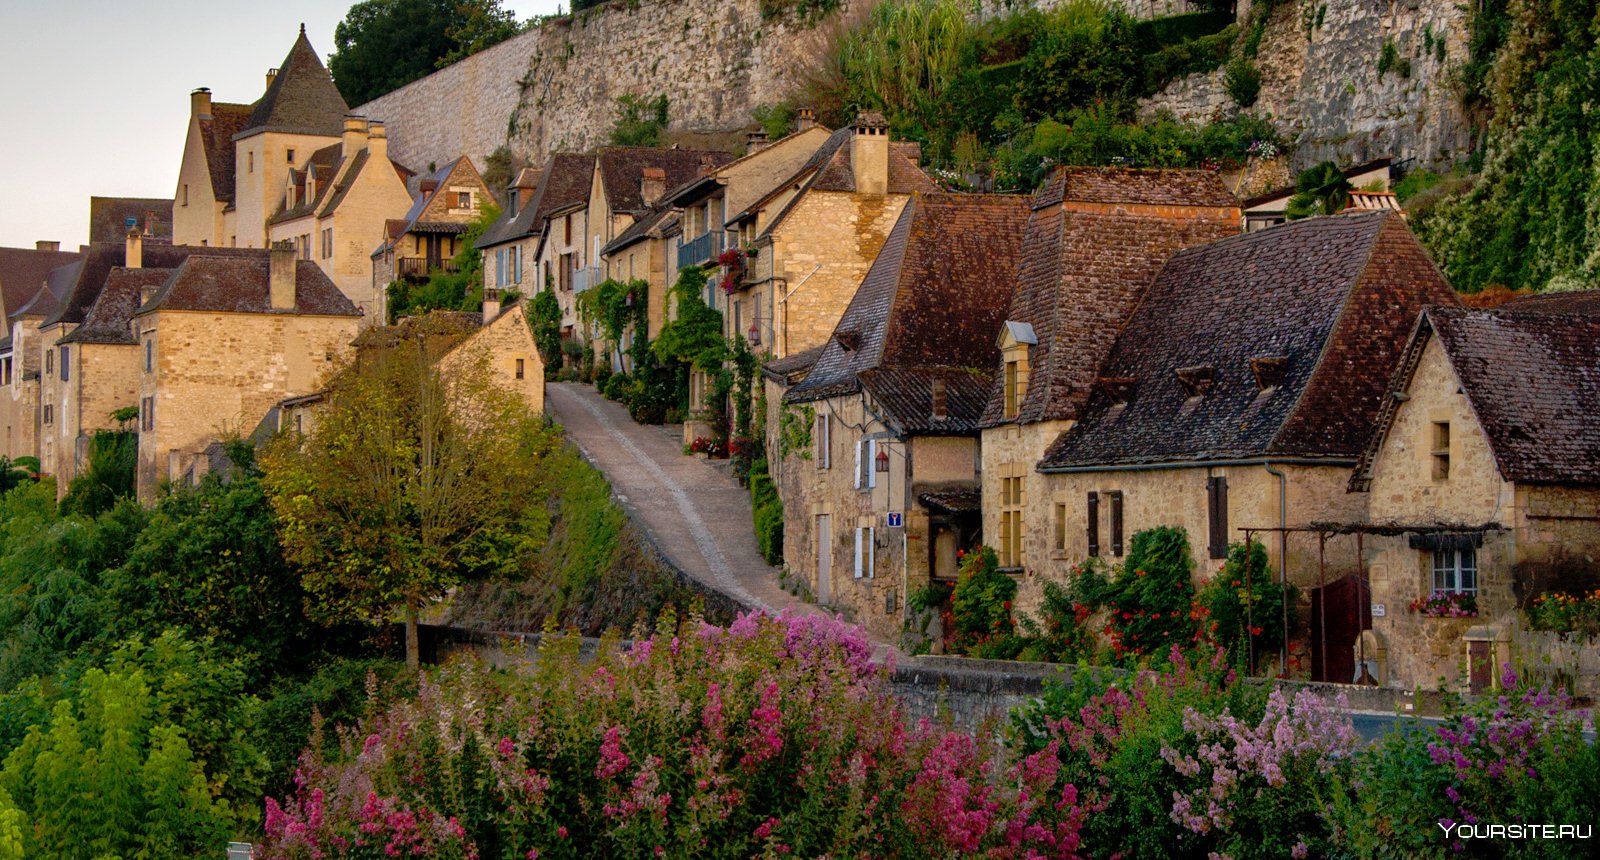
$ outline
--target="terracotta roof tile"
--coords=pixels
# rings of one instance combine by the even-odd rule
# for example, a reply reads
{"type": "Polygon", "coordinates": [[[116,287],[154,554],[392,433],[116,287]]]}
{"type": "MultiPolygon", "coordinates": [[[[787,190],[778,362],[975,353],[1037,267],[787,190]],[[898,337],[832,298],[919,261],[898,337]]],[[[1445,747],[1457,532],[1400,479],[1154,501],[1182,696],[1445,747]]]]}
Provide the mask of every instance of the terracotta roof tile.
{"type": "Polygon", "coordinates": [[[84,255],[80,254],[75,261],[51,271],[46,278],[44,287],[18,309],[8,311],[13,318],[22,315],[48,318],[58,313],[77,280],[84,264],[84,255]]]}
{"type": "Polygon", "coordinates": [[[1454,294],[1396,213],[1374,212],[1305,220],[1180,251],[1171,257],[1117,339],[1098,376],[1120,381],[1116,398],[1106,385],[1092,392],[1077,422],[1048,449],[1040,469],[1275,456],[1353,458],[1364,446],[1416,315],[1427,304],[1454,301],[1454,294]],[[1260,387],[1256,373],[1271,368],[1273,386],[1260,387]]]}
{"type": "MultiPolygon", "coordinates": [[[[47,326],[59,323],[82,324],[88,311],[99,296],[111,271],[125,264],[125,242],[91,245],[52,312],[42,324],[47,326]]],[[[265,260],[267,251],[259,249],[224,248],[193,246],[144,244],[142,248],[142,265],[148,268],[174,269],[191,256],[201,254],[214,257],[255,257],[265,260]]]]}
{"type": "Polygon", "coordinates": [[[198,123],[214,198],[225,203],[233,203],[235,199],[236,165],[236,149],[233,138],[245,129],[254,109],[253,105],[212,102],[210,119],[203,119],[198,123]]]}
{"type": "Polygon", "coordinates": [[[1503,304],[1496,309],[1519,313],[1582,313],[1591,314],[1600,313],[1600,289],[1590,289],[1545,293],[1517,298],[1503,304]]]}
{"type": "Polygon", "coordinates": [[[648,208],[641,194],[641,179],[646,168],[661,168],[665,174],[664,190],[684,184],[709,169],[714,169],[732,160],[732,154],[720,151],[684,150],[649,147],[606,147],[598,150],[597,161],[604,185],[608,208],[614,213],[634,213],[648,208]]]}
{"type": "Polygon", "coordinates": [[[1106,167],[1070,167],[1057,170],[1036,196],[1035,206],[1041,208],[1065,201],[1091,203],[1231,207],[1238,207],[1238,200],[1230,194],[1215,175],[1209,172],[1185,169],[1137,169],[1106,167]]]}
{"type": "Polygon", "coordinates": [[[591,189],[595,159],[592,155],[576,153],[556,153],[550,157],[539,178],[539,185],[529,203],[512,214],[509,208],[485,232],[475,246],[481,249],[539,234],[551,213],[586,200],[591,189]]]}

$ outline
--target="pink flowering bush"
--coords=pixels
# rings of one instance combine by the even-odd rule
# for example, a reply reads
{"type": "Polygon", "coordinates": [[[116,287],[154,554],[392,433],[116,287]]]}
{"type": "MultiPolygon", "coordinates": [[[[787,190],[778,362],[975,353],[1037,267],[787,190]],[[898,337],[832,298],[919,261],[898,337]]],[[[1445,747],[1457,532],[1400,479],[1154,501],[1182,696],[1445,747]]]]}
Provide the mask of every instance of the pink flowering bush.
{"type": "Polygon", "coordinates": [[[269,801],[261,858],[370,857],[529,858],[626,857],[1077,857],[1085,811],[1059,759],[1050,751],[1007,763],[996,745],[928,725],[908,726],[859,630],[824,616],[743,616],[727,628],[664,622],[656,634],[625,647],[612,641],[594,659],[581,659],[575,637],[547,636],[535,660],[510,672],[461,659],[422,676],[415,699],[392,703],[356,726],[341,729],[338,755],[321,756],[316,743],[303,756],[291,797],[269,801]]]}

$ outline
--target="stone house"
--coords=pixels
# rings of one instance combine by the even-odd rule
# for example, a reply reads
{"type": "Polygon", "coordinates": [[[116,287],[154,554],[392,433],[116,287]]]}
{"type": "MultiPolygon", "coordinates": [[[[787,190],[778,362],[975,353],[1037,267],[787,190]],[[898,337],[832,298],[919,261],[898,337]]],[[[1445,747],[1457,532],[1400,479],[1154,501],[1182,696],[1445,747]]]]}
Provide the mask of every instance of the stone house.
{"type": "MultiPolygon", "coordinates": [[[[660,332],[667,319],[667,296],[676,272],[669,268],[669,259],[677,242],[680,212],[666,205],[658,205],[638,218],[629,228],[600,250],[606,278],[626,283],[636,280],[646,280],[646,338],[653,340],[660,332]]],[[[625,353],[637,332],[629,331],[624,334],[624,343],[620,345],[625,353]]],[[[622,370],[633,371],[628,355],[619,356],[622,370]]]]}
{"type": "Polygon", "coordinates": [[[1012,307],[1003,325],[993,333],[1001,352],[982,422],[982,507],[984,540],[997,550],[1002,566],[1018,573],[1048,562],[1052,510],[1038,501],[1047,498],[1043,476],[1035,468],[1050,445],[1075,422],[1094,388],[1098,372],[1117,335],[1170,255],[1183,248],[1207,243],[1239,233],[1239,207],[1214,174],[1202,171],[1101,168],[1071,168],[1059,170],[1035,195],[1012,307]]]}
{"type": "Polygon", "coordinates": [[[1483,691],[1497,686],[1502,664],[1515,659],[1534,672],[1566,671],[1577,695],[1600,693],[1592,641],[1563,642],[1555,634],[1529,632],[1519,613],[1546,591],[1586,592],[1600,587],[1600,480],[1600,380],[1595,369],[1600,350],[1600,291],[1519,300],[1488,311],[1435,306],[1423,312],[1399,361],[1372,434],[1350,481],[1351,490],[1368,498],[1366,516],[1354,525],[1368,531],[1370,611],[1360,653],[1373,680],[1388,687],[1483,691]],[[1409,607],[1437,592],[1474,597],[1476,617],[1431,617],[1409,607]]]}
{"type": "Polygon", "coordinates": [[[1315,590],[1342,576],[1353,554],[1328,553],[1320,543],[1287,530],[1311,523],[1356,521],[1366,509],[1365,496],[1342,492],[1370,431],[1414,321],[1424,305],[1455,303],[1453,292],[1398,214],[1377,212],[1308,219],[1175,252],[1116,339],[1074,424],[1059,436],[1036,466],[1041,492],[1030,504],[1045,514],[1045,528],[1029,541],[1039,551],[1027,559],[1025,597],[1035,597],[1043,580],[1065,581],[1072,566],[1090,558],[1119,563],[1131,535],[1154,526],[1178,526],[1187,532],[1197,582],[1211,578],[1224,562],[1230,545],[1251,536],[1265,546],[1274,575],[1296,582],[1317,603],[1332,593],[1315,590]]]}
{"type": "Polygon", "coordinates": [[[122,243],[89,245],[57,302],[44,302],[55,309],[40,321],[30,349],[38,349],[39,420],[38,451],[42,469],[58,478],[58,492],[64,494],[70,481],[86,463],[93,432],[117,428],[112,412],[137,404],[137,384],[129,385],[137,366],[129,323],[132,312],[147,294],[188,257],[200,253],[217,256],[263,256],[263,251],[146,243],[142,230],[130,229],[122,243]]]}
{"type": "Polygon", "coordinates": [[[387,320],[387,287],[393,282],[403,279],[414,282],[425,281],[432,271],[454,271],[454,256],[465,248],[465,234],[470,230],[486,204],[498,206],[498,202],[470,158],[463,156],[436,170],[413,178],[416,189],[411,206],[403,218],[386,220],[382,240],[371,254],[371,300],[375,319],[387,320]]]}
{"type": "Polygon", "coordinates": [[[482,308],[482,325],[438,359],[440,369],[448,374],[452,368],[480,361],[487,362],[500,385],[520,395],[533,412],[542,414],[544,394],[544,367],[526,315],[527,301],[519,300],[503,307],[499,304],[495,288],[486,288],[486,296],[482,308]]]}
{"type": "MultiPolygon", "coordinates": [[[[1353,194],[1352,204],[1357,208],[1382,208],[1399,209],[1390,190],[1393,159],[1385,157],[1350,166],[1341,172],[1355,191],[1369,190],[1375,193],[1353,194]]],[[[1256,231],[1283,224],[1287,221],[1286,211],[1290,200],[1296,193],[1296,187],[1292,184],[1267,191],[1244,200],[1241,204],[1245,231],[1256,231]]]]}
{"type": "Polygon", "coordinates": [[[383,308],[383,296],[374,288],[373,249],[384,243],[391,218],[413,207],[413,198],[405,184],[409,172],[389,161],[384,124],[353,116],[344,117],[341,140],[312,152],[305,166],[286,170],[281,196],[267,225],[272,243],[292,242],[301,260],[314,262],[364,314],[375,320],[383,308]]]}
{"type": "Polygon", "coordinates": [[[133,315],[139,362],[139,437],[138,498],[151,501],[162,483],[180,478],[215,439],[230,432],[245,433],[280,400],[320,390],[328,375],[344,361],[361,324],[361,313],[316,264],[299,259],[293,246],[282,246],[248,257],[195,255],[185,258],[133,315]]]}
{"type": "Polygon", "coordinates": [[[0,457],[13,458],[37,455],[39,354],[33,343],[44,315],[27,311],[37,295],[45,289],[55,270],[69,267],[79,259],[79,254],[60,252],[55,242],[39,242],[35,249],[0,248],[0,412],[0,457]]]}
{"type": "MultiPolygon", "coordinates": [[[[719,303],[728,336],[746,336],[779,358],[818,346],[827,341],[913,192],[937,193],[939,188],[917,165],[921,153],[917,144],[891,141],[887,123],[879,113],[861,113],[852,127],[833,132],[796,171],[727,219],[727,246],[743,248],[747,254],[727,299],[719,303]]],[[[805,148],[813,132],[807,130],[798,148],[805,148]]]]}
{"type": "Polygon", "coordinates": [[[887,637],[899,634],[907,593],[937,579],[954,580],[957,551],[974,545],[980,523],[975,513],[979,487],[978,427],[999,355],[991,336],[1009,309],[1030,205],[1027,196],[917,194],[907,202],[875,261],[807,375],[782,395],[782,414],[770,424],[769,460],[782,463],[775,476],[785,511],[784,565],[808,582],[820,603],[848,609],[865,626],[887,637]],[[795,441],[809,433],[809,445],[795,441]]]}
{"type": "MultiPolygon", "coordinates": [[[[265,93],[251,105],[214,102],[208,89],[200,88],[191,93],[191,112],[173,205],[173,243],[197,246],[265,248],[269,240],[268,219],[282,208],[283,194],[291,171],[304,169],[315,152],[340,143],[348,108],[302,29],[281,66],[267,71],[265,93]]],[[[363,257],[376,243],[376,238],[362,251],[363,257]]]]}
{"type": "Polygon", "coordinates": [[[563,312],[563,338],[575,337],[576,319],[571,290],[585,231],[585,207],[593,181],[594,157],[586,153],[555,153],[533,177],[526,171],[519,175],[519,185],[534,179],[535,187],[530,197],[508,195],[508,204],[499,219],[487,229],[476,245],[484,256],[486,285],[503,283],[528,295],[548,287],[557,293],[563,312]]]}

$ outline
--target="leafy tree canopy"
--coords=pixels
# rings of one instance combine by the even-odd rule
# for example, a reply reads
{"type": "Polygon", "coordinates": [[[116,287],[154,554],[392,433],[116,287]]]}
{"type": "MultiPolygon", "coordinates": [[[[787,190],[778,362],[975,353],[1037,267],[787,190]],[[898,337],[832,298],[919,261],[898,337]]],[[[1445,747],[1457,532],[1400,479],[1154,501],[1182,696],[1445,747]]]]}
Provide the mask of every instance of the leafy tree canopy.
{"type": "Polygon", "coordinates": [[[335,50],[327,64],[336,84],[349,105],[362,104],[517,34],[521,28],[511,11],[503,8],[500,0],[364,0],[353,5],[335,30],[335,50]]]}

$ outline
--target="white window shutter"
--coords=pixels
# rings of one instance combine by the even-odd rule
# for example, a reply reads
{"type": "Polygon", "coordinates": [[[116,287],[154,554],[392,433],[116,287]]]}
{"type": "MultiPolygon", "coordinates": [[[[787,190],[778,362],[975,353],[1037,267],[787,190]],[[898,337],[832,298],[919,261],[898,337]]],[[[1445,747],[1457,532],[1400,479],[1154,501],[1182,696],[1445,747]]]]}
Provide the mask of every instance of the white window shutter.
{"type": "Polygon", "coordinates": [[[863,577],[862,563],[863,559],[863,529],[858,526],[855,530],[854,576],[857,580],[863,577]]]}
{"type": "Polygon", "coordinates": [[[875,528],[869,526],[866,530],[867,546],[867,570],[866,574],[867,578],[874,578],[875,574],[875,528]]]}
{"type": "Polygon", "coordinates": [[[862,457],[864,442],[859,439],[855,448],[854,486],[857,490],[862,488],[862,457]]]}
{"type": "Polygon", "coordinates": [[[867,483],[868,489],[875,488],[876,484],[877,440],[869,440],[866,468],[867,483]]]}

